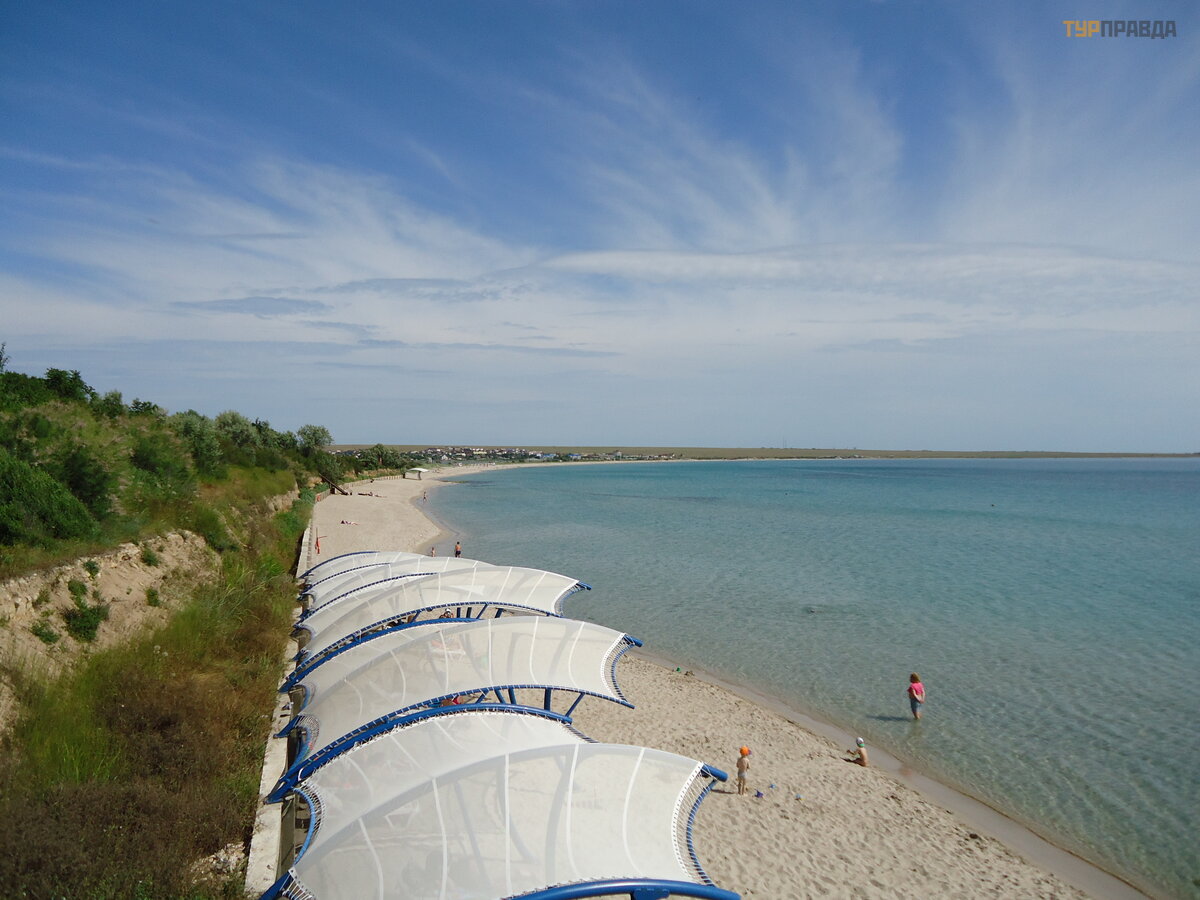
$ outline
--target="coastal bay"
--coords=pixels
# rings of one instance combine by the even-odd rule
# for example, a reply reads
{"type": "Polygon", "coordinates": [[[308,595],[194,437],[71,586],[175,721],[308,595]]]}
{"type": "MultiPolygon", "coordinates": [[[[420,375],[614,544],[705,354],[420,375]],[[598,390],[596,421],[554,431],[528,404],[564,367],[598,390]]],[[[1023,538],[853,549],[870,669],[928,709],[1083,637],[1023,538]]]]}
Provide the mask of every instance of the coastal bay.
{"type": "MultiPolygon", "coordinates": [[[[703,803],[694,828],[699,857],[715,881],[748,897],[853,896],[950,896],[1131,897],[1144,896],[1123,882],[1040,839],[1015,822],[917,772],[873,746],[870,770],[846,763],[852,737],[773,698],[695,666],[675,665],[653,645],[629,655],[618,668],[618,681],[636,709],[629,710],[595,701],[580,705],[576,725],[595,739],[643,744],[689,755],[732,772],[737,747],[745,743],[753,748],[750,797],[738,797],[730,786],[721,786],[703,803]]],[[[320,553],[310,561],[360,549],[398,549],[445,554],[456,538],[425,513],[438,508],[446,480],[489,475],[463,466],[425,475],[425,480],[382,480],[350,486],[354,496],[328,496],[315,508],[312,534],[320,539],[320,553]]],[[[604,582],[595,582],[595,595],[574,597],[568,615],[603,603],[604,582]]],[[[528,564],[522,560],[485,558],[490,562],[528,564]]],[[[470,536],[463,555],[473,556],[470,536]]]]}

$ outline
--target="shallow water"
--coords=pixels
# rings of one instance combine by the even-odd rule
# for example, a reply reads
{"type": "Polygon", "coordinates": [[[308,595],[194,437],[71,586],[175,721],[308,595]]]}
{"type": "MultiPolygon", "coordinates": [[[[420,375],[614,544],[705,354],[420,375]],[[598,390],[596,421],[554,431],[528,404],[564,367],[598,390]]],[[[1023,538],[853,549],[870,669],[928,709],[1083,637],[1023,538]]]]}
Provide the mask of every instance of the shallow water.
{"type": "Polygon", "coordinates": [[[596,589],[570,599],[567,614],[626,630],[653,649],[762,691],[866,737],[932,775],[1008,813],[1063,846],[1159,894],[1198,898],[1197,812],[1200,808],[1200,459],[1180,460],[898,460],[774,461],[543,467],[466,476],[463,486],[437,492],[433,511],[464,539],[464,556],[555,570],[582,579],[596,589]],[[919,671],[929,691],[924,720],[912,722],[904,692],[909,672],[919,671]]]}

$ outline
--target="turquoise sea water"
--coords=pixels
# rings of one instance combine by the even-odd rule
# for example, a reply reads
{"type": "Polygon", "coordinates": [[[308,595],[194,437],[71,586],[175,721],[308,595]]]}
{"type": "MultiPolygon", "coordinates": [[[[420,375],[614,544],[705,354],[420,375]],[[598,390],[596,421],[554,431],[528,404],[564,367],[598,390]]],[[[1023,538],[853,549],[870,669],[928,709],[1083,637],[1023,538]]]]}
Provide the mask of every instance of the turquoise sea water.
{"type": "Polygon", "coordinates": [[[1161,896],[1200,897],[1200,604],[1200,459],[1179,460],[899,460],[771,461],[542,467],[475,475],[433,496],[434,513],[463,537],[466,557],[552,569],[592,584],[595,591],[570,599],[567,614],[627,631],[661,654],[702,667],[853,731],[938,778],[1000,809],[1059,844],[1161,896]],[[910,671],[919,671],[929,691],[924,720],[912,722],[904,692],[910,671]]]}

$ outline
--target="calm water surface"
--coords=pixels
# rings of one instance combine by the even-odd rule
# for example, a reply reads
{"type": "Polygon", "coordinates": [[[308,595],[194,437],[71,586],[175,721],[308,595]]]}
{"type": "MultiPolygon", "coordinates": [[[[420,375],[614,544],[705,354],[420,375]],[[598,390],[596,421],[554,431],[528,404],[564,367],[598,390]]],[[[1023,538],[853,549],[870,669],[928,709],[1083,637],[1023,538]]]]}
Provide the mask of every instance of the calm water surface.
{"type": "Polygon", "coordinates": [[[1019,819],[1056,842],[1162,895],[1200,898],[1200,479],[1200,460],[906,460],[768,461],[542,467],[465,476],[464,485],[436,492],[434,512],[463,537],[467,557],[555,570],[592,584],[595,591],[572,598],[566,612],[631,633],[656,651],[713,671],[844,727],[1019,819]],[[903,691],[910,671],[919,671],[930,693],[923,722],[912,722],[903,691]]]}

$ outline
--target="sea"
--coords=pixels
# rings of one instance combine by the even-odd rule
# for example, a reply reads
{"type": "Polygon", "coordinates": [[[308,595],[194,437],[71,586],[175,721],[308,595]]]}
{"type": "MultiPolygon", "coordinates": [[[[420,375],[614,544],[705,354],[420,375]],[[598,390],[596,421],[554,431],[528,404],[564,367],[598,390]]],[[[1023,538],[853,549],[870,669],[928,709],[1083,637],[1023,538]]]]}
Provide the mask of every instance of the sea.
{"type": "Polygon", "coordinates": [[[1048,839],[1159,897],[1200,898],[1200,458],[778,460],[560,465],[479,472],[431,497],[432,513],[463,542],[465,557],[547,569],[579,578],[594,589],[569,598],[566,613],[631,633],[655,653],[705,670],[856,734],[922,772],[994,807],[1048,839]],[[922,721],[912,720],[905,692],[910,672],[919,672],[928,692],[922,721]]]}

